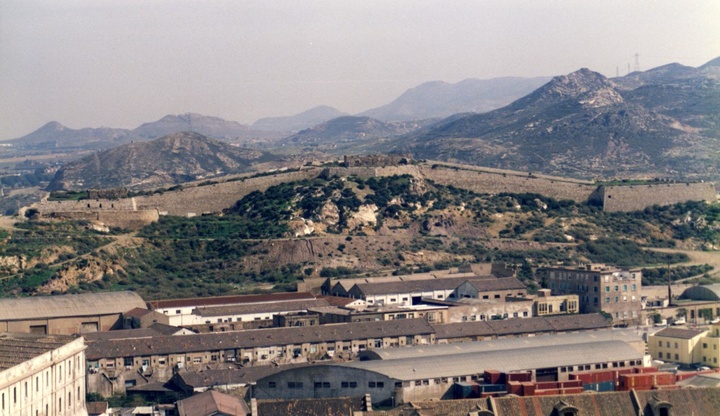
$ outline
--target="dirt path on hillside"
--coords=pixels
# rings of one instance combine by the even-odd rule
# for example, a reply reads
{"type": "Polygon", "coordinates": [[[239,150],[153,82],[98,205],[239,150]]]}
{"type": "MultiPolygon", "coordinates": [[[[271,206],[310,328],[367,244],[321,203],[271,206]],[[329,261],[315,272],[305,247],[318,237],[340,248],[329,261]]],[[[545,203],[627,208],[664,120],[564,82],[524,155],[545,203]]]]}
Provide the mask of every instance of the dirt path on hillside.
{"type": "Polygon", "coordinates": [[[680,249],[658,248],[652,248],[653,251],[665,253],[681,253],[685,254],[690,258],[689,262],[682,264],[685,265],[700,265],[707,264],[715,268],[707,273],[714,277],[720,277],[720,252],[708,251],[684,250],[680,249]]]}

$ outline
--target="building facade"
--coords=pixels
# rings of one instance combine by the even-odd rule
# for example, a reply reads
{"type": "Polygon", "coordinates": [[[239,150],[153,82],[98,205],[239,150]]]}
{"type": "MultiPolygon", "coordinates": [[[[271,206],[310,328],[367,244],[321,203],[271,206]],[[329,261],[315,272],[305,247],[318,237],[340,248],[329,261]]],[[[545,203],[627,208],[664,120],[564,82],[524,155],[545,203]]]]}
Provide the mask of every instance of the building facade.
{"type": "Polygon", "coordinates": [[[68,336],[15,333],[0,333],[0,415],[7,416],[24,415],[63,416],[87,416],[85,405],[85,346],[83,337],[76,338],[68,336]]]}
{"type": "Polygon", "coordinates": [[[611,315],[614,324],[635,324],[639,322],[642,305],[641,301],[642,275],[640,269],[633,269],[625,270],[600,264],[590,264],[577,267],[547,268],[542,270],[545,287],[550,289],[558,295],[579,295],[579,313],[596,313],[603,312],[611,315]]]}

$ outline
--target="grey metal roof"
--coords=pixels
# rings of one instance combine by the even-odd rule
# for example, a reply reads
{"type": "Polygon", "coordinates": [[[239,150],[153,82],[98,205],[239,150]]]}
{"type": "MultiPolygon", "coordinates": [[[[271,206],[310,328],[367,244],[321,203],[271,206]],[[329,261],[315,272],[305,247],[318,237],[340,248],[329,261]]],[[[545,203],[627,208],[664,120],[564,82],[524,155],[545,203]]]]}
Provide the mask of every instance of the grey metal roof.
{"type": "Polygon", "coordinates": [[[360,359],[379,360],[390,360],[438,356],[450,357],[459,354],[500,350],[510,350],[519,348],[544,347],[563,345],[571,345],[605,341],[643,342],[641,336],[629,330],[622,330],[605,329],[589,332],[556,334],[517,338],[508,338],[480,341],[405,347],[401,348],[369,350],[360,353],[360,359]]]}
{"type": "Polygon", "coordinates": [[[710,285],[695,286],[687,289],[682,293],[680,297],[681,299],[704,300],[720,300],[720,284],[712,284],[710,285]]]}
{"type": "Polygon", "coordinates": [[[440,355],[421,358],[411,358],[392,360],[378,360],[339,364],[337,365],[362,369],[379,373],[394,379],[406,381],[414,380],[479,374],[486,370],[516,371],[618,361],[639,360],[643,359],[643,354],[624,341],[597,341],[592,342],[564,345],[554,345],[507,349],[459,354],[450,357],[440,355]]]}
{"type": "Polygon", "coordinates": [[[123,313],[136,308],[146,308],[146,304],[137,293],[129,291],[120,291],[118,292],[109,292],[48,296],[39,296],[33,297],[0,299],[0,321],[5,321],[83,316],[90,316],[107,315],[123,313]]]}

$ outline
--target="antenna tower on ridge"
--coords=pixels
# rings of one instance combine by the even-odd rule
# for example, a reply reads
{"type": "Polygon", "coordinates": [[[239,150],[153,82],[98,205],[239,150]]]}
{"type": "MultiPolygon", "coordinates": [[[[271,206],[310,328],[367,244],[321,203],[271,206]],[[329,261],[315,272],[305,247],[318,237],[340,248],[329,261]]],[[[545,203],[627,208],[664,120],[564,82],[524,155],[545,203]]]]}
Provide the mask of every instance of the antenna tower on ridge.
{"type": "Polygon", "coordinates": [[[637,53],[634,55],[635,61],[635,66],[634,70],[636,71],[640,71],[639,57],[639,53],[637,53]]]}

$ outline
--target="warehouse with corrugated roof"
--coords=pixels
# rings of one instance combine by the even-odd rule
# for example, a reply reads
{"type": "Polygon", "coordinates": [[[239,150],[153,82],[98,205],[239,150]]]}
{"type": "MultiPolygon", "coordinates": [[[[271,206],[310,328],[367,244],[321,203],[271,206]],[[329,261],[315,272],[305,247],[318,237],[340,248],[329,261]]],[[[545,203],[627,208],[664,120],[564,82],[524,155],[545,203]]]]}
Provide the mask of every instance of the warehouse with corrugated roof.
{"type": "Polygon", "coordinates": [[[423,355],[422,351],[433,350],[427,346],[399,348],[392,351],[397,358],[297,368],[279,372],[257,381],[256,395],[257,399],[285,399],[318,398],[371,395],[373,403],[394,404],[420,400],[444,399],[452,396],[452,383],[476,380],[487,370],[496,370],[504,372],[521,371],[530,371],[535,381],[566,380],[570,371],[645,365],[644,353],[621,339],[593,339],[586,337],[586,341],[564,337],[552,336],[500,340],[489,343],[485,341],[476,344],[493,344],[476,351],[457,345],[437,346],[444,354],[423,355]]]}
{"type": "Polygon", "coordinates": [[[122,324],[122,314],[136,308],[148,309],[145,302],[137,293],[129,291],[91,293],[66,295],[0,299],[0,332],[15,332],[49,334],[76,334],[90,332],[104,331],[120,328],[122,324]]]}

